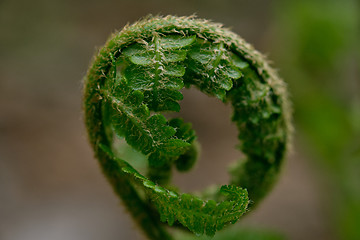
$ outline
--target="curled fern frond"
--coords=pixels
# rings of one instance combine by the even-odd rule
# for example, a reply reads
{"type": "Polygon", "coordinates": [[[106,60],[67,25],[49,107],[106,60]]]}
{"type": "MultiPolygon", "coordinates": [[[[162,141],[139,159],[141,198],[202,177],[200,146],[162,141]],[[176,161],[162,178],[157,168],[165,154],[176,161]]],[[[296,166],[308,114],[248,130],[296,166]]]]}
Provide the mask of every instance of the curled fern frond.
{"type": "Polygon", "coordinates": [[[84,106],[88,133],[90,141],[104,173],[129,211],[150,239],[171,239],[162,223],[183,227],[198,235],[204,234],[211,236],[227,225],[235,223],[240,217],[261,200],[271,188],[280,170],[289,140],[290,130],[290,114],[285,86],[261,55],[242,39],[233,33],[217,24],[193,18],[168,16],[166,17],[150,17],[125,28],[111,37],[95,58],[85,81],[84,106]],[[238,127],[241,149],[247,158],[231,170],[231,181],[206,198],[176,191],[169,184],[172,170],[187,171],[194,165],[197,155],[196,135],[190,124],[179,118],[167,119],[160,113],[180,110],[179,101],[183,99],[180,89],[194,85],[201,91],[224,102],[230,102],[234,111],[232,119],[238,127]],[[136,159],[125,159],[119,152],[117,144],[123,138],[126,144],[144,157],[140,162],[147,170],[143,172],[135,169],[136,159]]]}

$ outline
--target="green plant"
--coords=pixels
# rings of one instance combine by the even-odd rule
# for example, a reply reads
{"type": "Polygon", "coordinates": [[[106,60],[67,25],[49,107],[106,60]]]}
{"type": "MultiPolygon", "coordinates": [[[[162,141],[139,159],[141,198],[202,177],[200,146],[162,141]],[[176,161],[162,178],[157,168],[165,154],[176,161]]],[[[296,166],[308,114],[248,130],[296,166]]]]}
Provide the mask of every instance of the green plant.
{"type": "Polygon", "coordinates": [[[360,77],[360,25],[359,16],[360,2],[355,0],[335,1],[311,0],[299,1],[293,0],[277,1],[275,17],[278,30],[272,35],[277,38],[272,40],[277,60],[282,66],[282,73],[287,79],[292,92],[293,107],[295,111],[294,121],[297,126],[300,145],[304,145],[309,150],[303,153],[308,158],[310,166],[317,171],[321,182],[321,201],[325,203],[323,207],[327,212],[326,218],[330,233],[337,239],[360,239],[360,185],[360,77]]]}
{"type": "Polygon", "coordinates": [[[146,18],[114,34],[98,54],[88,72],[85,83],[84,104],[87,128],[90,141],[104,173],[135,220],[150,239],[171,239],[170,234],[166,232],[164,222],[171,226],[188,229],[198,235],[205,234],[211,237],[225,226],[235,222],[266,195],[275,181],[281,166],[289,139],[290,125],[290,114],[285,86],[261,55],[242,39],[233,33],[217,24],[194,18],[166,16],[146,18]],[[241,149],[247,157],[246,161],[239,162],[231,171],[231,183],[200,197],[180,192],[169,183],[173,167],[180,171],[188,171],[193,165],[197,156],[196,135],[190,124],[179,118],[167,119],[159,113],[167,111],[179,111],[182,97],[180,90],[193,85],[208,95],[216,97],[224,102],[230,102],[234,111],[232,118],[239,130],[239,138],[242,142],[241,149]],[[127,151],[128,147],[135,149],[137,153],[127,151]]]}

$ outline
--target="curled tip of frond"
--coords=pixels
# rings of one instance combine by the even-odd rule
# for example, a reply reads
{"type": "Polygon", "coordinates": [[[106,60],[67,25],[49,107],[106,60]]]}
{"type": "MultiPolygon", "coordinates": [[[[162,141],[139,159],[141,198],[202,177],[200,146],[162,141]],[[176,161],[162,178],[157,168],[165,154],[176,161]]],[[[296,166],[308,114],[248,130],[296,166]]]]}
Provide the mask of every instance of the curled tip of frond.
{"type": "Polygon", "coordinates": [[[152,212],[155,207],[159,211],[160,220],[171,225],[176,221],[196,234],[206,234],[210,236],[227,225],[234,223],[252,206],[256,205],[270,190],[278,175],[287,149],[292,130],[290,105],[285,84],[270,66],[266,58],[240,37],[221,24],[198,18],[194,15],[181,17],[173,16],[148,15],[133,24],[128,24],[119,32],[114,33],[95,58],[85,81],[84,105],[88,135],[105,174],[134,217],[152,239],[169,239],[159,223],[153,220],[159,216],[152,212]],[[231,184],[224,186],[212,195],[213,200],[203,200],[191,194],[182,194],[166,188],[173,166],[180,171],[188,171],[195,163],[198,153],[195,131],[190,124],[179,118],[167,119],[161,113],[168,111],[180,112],[181,89],[192,85],[207,94],[226,102],[231,102],[233,109],[232,121],[238,126],[241,149],[248,159],[238,164],[231,172],[231,184]],[[148,175],[138,173],[126,160],[117,156],[115,139],[123,138],[129,146],[144,156],[148,161],[148,175]],[[154,207],[149,207],[148,198],[154,207]],[[224,200],[216,202],[219,198],[224,200]]]}

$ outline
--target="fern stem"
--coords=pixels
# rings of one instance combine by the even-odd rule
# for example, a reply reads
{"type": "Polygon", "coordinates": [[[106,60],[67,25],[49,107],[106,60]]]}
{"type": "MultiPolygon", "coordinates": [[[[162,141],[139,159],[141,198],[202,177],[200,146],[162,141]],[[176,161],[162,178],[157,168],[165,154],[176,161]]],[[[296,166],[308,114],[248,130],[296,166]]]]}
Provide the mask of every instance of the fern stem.
{"type": "Polygon", "coordinates": [[[127,178],[122,174],[118,164],[115,160],[111,159],[108,154],[100,150],[97,157],[102,160],[101,164],[104,174],[112,185],[114,190],[118,195],[121,199],[129,212],[135,220],[138,225],[143,231],[149,239],[154,240],[162,239],[167,240],[171,240],[172,238],[165,230],[161,223],[157,221],[158,215],[152,214],[153,211],[150,206],[141,199],[136,191],[127,178]]]}

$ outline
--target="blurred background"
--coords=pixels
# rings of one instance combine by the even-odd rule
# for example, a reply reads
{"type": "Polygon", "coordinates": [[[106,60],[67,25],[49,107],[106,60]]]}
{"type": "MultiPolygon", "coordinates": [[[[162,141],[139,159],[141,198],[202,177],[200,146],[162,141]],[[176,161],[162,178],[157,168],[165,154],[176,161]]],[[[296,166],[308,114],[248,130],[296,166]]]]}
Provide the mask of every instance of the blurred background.
{"type": "MultiPolygon", "coordinates": [[[[273,61],[273,65],[288,84],[294,108],[295,133],[293,146],[277,185],[259,207],[238,223],[237,227],[269,232],[291,239],[360,239],[360,8],[358,0],[302,0],[241,0],[188,0],[182,1],[160,0],[108,0],[98,1],[40,0],[26,1],[1,0],[0,5],[0,240],[43,240],[72,239],[81,240],[144,239],[102,175],[87,140],[81,107],[82,81],[94,52],[103,45],[110,34],[148,14],[196,15],[225,24],[273,61]]],[[[230,120],[231,109],[214,99],[209,98],[195,90],[185,90],[181,113],[187,121],[192,121],[202,145],[202,155],[194,171],[186,174],[175,174],[175,180],[185,192],[200,189],[211,183],[225,184],[227,180],[226,165],[242,156],[235,148],[237,132],[230,120]]]]}

